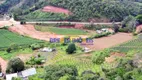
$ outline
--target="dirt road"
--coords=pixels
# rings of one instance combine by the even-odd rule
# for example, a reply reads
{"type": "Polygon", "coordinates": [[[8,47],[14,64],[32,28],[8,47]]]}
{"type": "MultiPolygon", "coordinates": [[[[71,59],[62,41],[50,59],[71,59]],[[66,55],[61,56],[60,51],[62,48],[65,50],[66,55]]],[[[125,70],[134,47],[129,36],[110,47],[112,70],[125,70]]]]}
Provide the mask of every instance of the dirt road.
{"type": "Polygon", "coordinates": [[[7,61],[0,57],[0,63],[2,70],[3,73],[5,73],[7,66],[7,61]]]}

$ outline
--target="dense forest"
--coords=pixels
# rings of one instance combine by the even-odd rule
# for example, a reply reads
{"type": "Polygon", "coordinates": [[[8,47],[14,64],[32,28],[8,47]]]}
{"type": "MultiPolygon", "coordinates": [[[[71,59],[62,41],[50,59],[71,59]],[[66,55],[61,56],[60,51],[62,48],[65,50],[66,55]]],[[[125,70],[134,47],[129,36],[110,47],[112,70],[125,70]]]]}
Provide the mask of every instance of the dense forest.
{"type": "MultiPolygon", "coordinates": [[[[1,4],[0,8],[0,12],[2,13],[7,12],[14,12],[16,15],[24,17],[24,16],[29,14],[33,12],[36,13],[33,11],[43,8],[45,6],[50,5],[58,7],[61,7],[69,10],[74,14],[72,15],[71,15],[66,19],[70,20],[87,21],[91,19],[91,20],[93,19],[106,18],[111,21],[120,21],[124,19],[125,17],[130,15],[135,16],[142,13],[142,0],[46,0],[28,0],[30,1],[24,0],[6,0],[5,3],[1,4]],[[18,8],[13,8],[15,6],[18,8]],[[20,5],[21,4],[23,5],[20,5]]],[[[52,21],[52,18],[48,18],[51,19],[52,21]]],[[[42,17],[44,17],[43,15],[42,17]]]]}

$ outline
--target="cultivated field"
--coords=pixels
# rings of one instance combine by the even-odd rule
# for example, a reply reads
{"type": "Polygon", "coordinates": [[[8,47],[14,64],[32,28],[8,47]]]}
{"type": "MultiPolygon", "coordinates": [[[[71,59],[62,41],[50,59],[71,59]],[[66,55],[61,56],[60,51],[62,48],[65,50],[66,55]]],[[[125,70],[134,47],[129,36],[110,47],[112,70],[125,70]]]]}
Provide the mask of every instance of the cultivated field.
{"type": "Polygon", "coordinates": [[[126,52],[133,51],[138,51],[139,52],[140,51],[141,53],[142,49],[142,34],[140,34],[137,39],[134,39],[128,42],[121,44],[118,46],[112,48],[112,49],[117,50],[121,52],[128,53],[126,52]]]}
{"type": "Polygon", "coordinates": [[[126,42],[132,39],[132,35],[127,33],[116,33],[118,34],[107,36],[109,37],[101,37],[103,38],[94,39],[94,45],[85,45],[85,47],[87,47],[93,50],[101,50],[107,48],[109,48],[113,46],[118,45],[122,43],[126,42]]]}
{"type": "Polygon", "coordinates": [[[23,45],[27,45],[28,44],[29,45],[33,43],[36,43],[41,42],[41,41],[30,38],[18,35],[19,34],[16,34],[4,29],[0,29],[0,48],[5,48],[11,46],[12,44],[23,45]]]}

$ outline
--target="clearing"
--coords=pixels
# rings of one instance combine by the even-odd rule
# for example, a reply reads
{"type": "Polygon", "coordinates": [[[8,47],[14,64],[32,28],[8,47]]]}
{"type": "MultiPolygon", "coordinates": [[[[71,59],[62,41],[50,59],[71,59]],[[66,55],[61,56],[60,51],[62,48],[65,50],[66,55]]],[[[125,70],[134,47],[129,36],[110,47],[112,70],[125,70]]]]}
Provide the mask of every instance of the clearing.
{"type": "Polygon", "coordinates": [[[42,10],[43,12],[47,12],[58,13],[63,13],[67,15],[73,14],[68,10],[63,8],[62,8],[51,6],[45,6],[42,10]]]}

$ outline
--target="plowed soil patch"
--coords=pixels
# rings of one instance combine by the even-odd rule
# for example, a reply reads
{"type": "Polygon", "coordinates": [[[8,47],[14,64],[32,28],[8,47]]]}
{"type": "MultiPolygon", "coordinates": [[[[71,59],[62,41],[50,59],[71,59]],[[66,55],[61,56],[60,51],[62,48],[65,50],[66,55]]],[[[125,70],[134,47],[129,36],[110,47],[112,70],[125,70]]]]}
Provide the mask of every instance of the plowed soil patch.
{"type": "Polygon", "coordinates": [[[43,12],[47,12],[58,13],[63,13],[67,15],[71,15],[72,13],[68,10],[63,8],[51,6],[45,6],[42,10],[43,12]]]}

